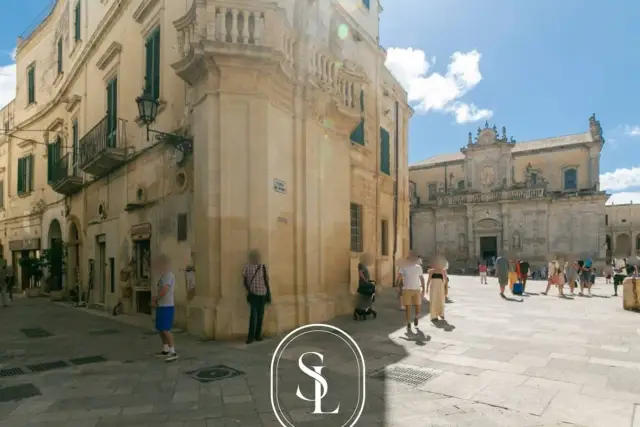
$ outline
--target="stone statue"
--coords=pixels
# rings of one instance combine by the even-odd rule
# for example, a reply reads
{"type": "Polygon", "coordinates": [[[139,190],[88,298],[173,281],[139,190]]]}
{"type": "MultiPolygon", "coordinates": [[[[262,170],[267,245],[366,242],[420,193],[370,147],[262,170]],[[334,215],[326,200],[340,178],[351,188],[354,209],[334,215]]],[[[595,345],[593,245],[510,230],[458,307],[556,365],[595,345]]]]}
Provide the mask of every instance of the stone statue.
{"type": "Polygon", "coordinates": [[[506,142],[507,138],[507,131],[505,126],[503,126],[502,129],[502,137],[506,142]]]}
{"type": "Polygon", "coordinates": [[[468,137],[468,144],[471,145],[472,145],[473,141],[472,143],[472,134],[473,133],[469,132],[468,137]]]}
{"type": "Polygon", "coordinates": [[[478,126],[477,132],[477,136],[479,137],[482,131],[483,130],[479,127],[478,126]]]}
{"type": "Polygon", "coordinates": [[[508,141],[512,144],[515,144],[516,143],[516,139],[515,141],[514,137],[511,137],[510,141],[508,141]]]}
{"type": "Polygon", "coordinates": [[[597,119],[596,121],[595,112],[589,119],[589,124],[591,137],[595,140],[602,140],[603,138],[602,128],[599,121],[597,119]]]}
{"type": "Polygon", "coordinates": [[[489,124],[487,119],[485,122],[485,129],[488,129],[489,128],[489,124]]]}
{"type": "Polygon", "coordinates": [[[493,131],[496,135],[497,137],[498,133],[497,127],[494,123],[494,125],[492,129],[493,131]]]}

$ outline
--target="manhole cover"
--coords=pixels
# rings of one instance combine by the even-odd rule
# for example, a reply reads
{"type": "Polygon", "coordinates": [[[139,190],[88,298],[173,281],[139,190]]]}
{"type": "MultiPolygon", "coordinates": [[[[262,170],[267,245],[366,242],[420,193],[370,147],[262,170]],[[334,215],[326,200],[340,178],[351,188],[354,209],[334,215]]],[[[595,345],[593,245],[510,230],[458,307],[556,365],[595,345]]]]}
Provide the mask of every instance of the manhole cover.
{"type": "Polygon", "coordinates": [[[89,334],[92,335],[99,336],[106,335],[119,334],[120,332],[119,330],[115,329],[105,329],[103,330],[95,330],[89,331],[89,334]]]}
{"type": "Polygon", "coordinates": [[[22,384],[0,388],[0,402],[7,402],[24,399],[41,395],[39,389],[32,384],[28,383],[29,384],[22,384]]]}
{"type": "Polygon", "coordinates": [[[0,370],[0,377],[10,377],[14,376],[23,375],[24,371],[20,368],[6,368],[8,369],[4,369],[0,370]]]}
{"type": "Polygon", "coordinates": [[[28,369],[33,372],[44,372],[52,370],[64,368],[69,365],[64,361],[56,361],[54,362],[47,362],[38,364],[28,365],[27,366],[28,369]]]}
{"type": "Polygon", "coordinates": [[[74,365],[79,366],[97,363],[103,362],[107,361],[107,359],[100,355],[96,355],[98,356],[93,356],[78,358],[70,359],[70,362],[74,365]]]}
{"type": "Polygon", "coordinates": [[[21,329],[21,331],[26,337],[31,338],[40,338],[49,337],[53,336],[53,334],[41,328],[24,328],[26,329],[21,329]]]}
{"type": "Polygon", "coordinates": [[[186,372],[186,374],[190,376],[196,380],[202,383],[206,383],[211,382],[232,378],[237,376],[244,375],[244,373],[235,369],[222,365],[212,366],[214,367],[202,368],[194,371],[186,372]]]}
{"type": "Polygon", "coordinates": [[[432,371],[424,371],[405,367],[395,366],[391,366],[373,372],[370,376],[372,378],[382,380],[390,380],[413,386],[418,386],[428,381],[436,376],[438,372],[432,371]]]}

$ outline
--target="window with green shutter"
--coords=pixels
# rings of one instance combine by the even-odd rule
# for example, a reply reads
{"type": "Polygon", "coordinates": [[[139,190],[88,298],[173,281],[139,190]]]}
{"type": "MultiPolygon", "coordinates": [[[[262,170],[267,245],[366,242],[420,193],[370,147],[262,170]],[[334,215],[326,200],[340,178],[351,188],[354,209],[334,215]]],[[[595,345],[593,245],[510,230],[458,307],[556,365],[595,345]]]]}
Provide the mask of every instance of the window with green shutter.
{"type": "Polygon", "coordinates": [[[361,112],[363,113],[363,117],[358,125],[352,132],[350,136],[350,140],[354,143],[365,146],[365,140],[364,125],[365,127],[364,118],[365,105],[364,100],[364,90],[361,90],[360,95],[360,100],[361,112]]]}
{"type": "Polygon", "coordinates": [[[63,40],[61,36],[58,40],[57,47],[57,70],[58,74],[62,74],[63,72],[63,40]]]}
{"type": "Polygon", "coordinates": [[[78,1],[75,6],[74,11],[74,38],[76,42],[81,40],[81,4],[80,0],[78,0],[78,1]]]}
{"type": "Polygon", "coordinates": [[[4,180],[3,180],[1,181],[0,182],[0,209],[4,209],[5,206],[4,201],[4,180]]]}
{"type": "Polygon", "coordinates": [[[156,28],[148,37],[145,44],[145,92],[149,94],[153,99],[158,100],[160,97],[160,29],[156,28]]]}
{"type": "Polygon", "coordinates": [[[29,66],[27,73],[28,96],[28,105],[35,103],[35,65],[34,65],[30,67],[29,66]]]}
{"type": "Polygon", "coordinates": [[[60,158],[61,148],[61,142],[60,137],[57,137],[55,142],[47,144],[47,160],[48,164],[47,171],[47,175],[48,183],[54,182],[60,178],[57,174],[56,171],[60,158]]]}
{"type": "Polygon", "coordinates": [[[72,158],[73,176],[78,176],[78,166],[77,162],[79,137],[78,125],[78,121],[74,119],[72,127],[72,158]]]}
{"type": "Polygon", "coordinates": [[[117,120],[117,78],[113,78],[107,85],[107,138],[106,145],[110,148],[115,148],[117,144],[117,129],[118,125],[117,120]]]}
{"type": "Polygon", "coordinates": [[[32,191],[33,187],[33,162],[34,156],[30,155],[18,159],[17,178],[17,192],[19,195],[26,194],[32,191]]]}
{"type": "Polygon", "coordinates": [[[385,174],[390,175],[390,156],[390,136],[388,131],[384,128],[380,128],[380,171],[385,174]]]}

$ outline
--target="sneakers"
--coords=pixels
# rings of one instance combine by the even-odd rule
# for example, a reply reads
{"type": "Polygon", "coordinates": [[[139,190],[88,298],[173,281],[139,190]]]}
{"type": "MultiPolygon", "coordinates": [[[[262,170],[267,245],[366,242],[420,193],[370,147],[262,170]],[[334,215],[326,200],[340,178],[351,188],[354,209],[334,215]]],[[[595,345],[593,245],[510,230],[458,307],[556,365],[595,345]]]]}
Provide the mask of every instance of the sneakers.
{"type": "Polygon", "coordinates": [[[413,322],[415,327],[418,327],[419,322],[417,316],[414,320],[414,322],[413,322]]]}
{"type": "Polygon", "coordinates": [[[178,359],[178,355],[174,352],[169,352],[166,357],[165,360],[167,362],[169,362],[174,361],[178,359]]]}
{"type": "Polygon", "coordinates": [[[160,357],[166,357],[171,353],[168,351],[162,351],[155,354],[157,355],[155,356],[160,357]]]}

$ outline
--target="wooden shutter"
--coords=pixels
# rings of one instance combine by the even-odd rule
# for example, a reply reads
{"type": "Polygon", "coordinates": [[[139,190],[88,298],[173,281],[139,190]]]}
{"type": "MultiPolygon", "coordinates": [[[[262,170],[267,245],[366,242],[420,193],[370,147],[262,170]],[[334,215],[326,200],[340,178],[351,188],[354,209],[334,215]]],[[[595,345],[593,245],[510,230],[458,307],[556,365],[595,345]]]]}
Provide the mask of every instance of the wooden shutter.
{"type": "Polygon", "coordinates": [[[117,143],[116,139],[117,133],[117,78],[112,79],[107,86],[107,146],[111,148],[115,148],[117,143]]]}
{"type": "Polygon", "coordinates": [[[74,28],[75,32],[74,37],[75,37],[75,41],[79,41],[81,38],[81,4],[80,0],[77,1],[74,11],[75,20],[74,21],[74,28]]]}
{"type": "Polygon", "coordinates": [[[149,37],[146,41],[145,46],[145,84],[144,89],[145,93],[153,96],[153,84],[152,86],[153,78],[153,53],[154,49],[153,44],[153,37],[149,37]]]}
{"type": "Polygon", "coordinates": [[[25,173],[24,164],[24,158],[19,158],[18,160],[17,177],[17,190],[18,194],[22,194],[25,190],[24,185],[25,184],[24,179],[24,171],[25,173]]]}
{"type": "Polygon", "coordinates": [[[50,143],[48,144],[47,145],[47,182],[52,184],[53,178],[54,157],[55,143],[50,143]]]}
{"type": "Polygon", "coordinates": [[[63,42],[62,37],[60,37],[57,44],[57,69],[59,75],[63,72],[63,42]]]}
{"type": "Polygon", "coordinates": [[[78,145],[78,140],[79,136],[78,131],[78,124],[77,120],[74,120],[72,128],[72,165],[74,176],[77,174],[77,165],[78,145]]]}
{"type": "Polygon", "coordinates": [[[0,181],[0,208],[4,208],[4,181],[0,181]]]}
{"type": "Polygon", "coordinates": [[[152,84],[153,96],[157,101],[160,97],[160,57],[161,53],[160,40],[160,30],[158,29],[154,32],[153,41],[153,77],[152,84]]]}
{"type": "Polygon", "coordinates": [[[351,134],[350,138],[352,142],[362,145],[365,145],[364,138],[364,119],[363,119],[354,130],[351,134]]]}
{"type": "Polygon", "coordinates": [[[28,73],[28,104],[31,104],[35,102],[35,66],[33,66],[29,68],[28,73]]]}
{"type": "Polygon", "coordinates": [[[32,191],[34,187],[34,156],[33,154],[29,156],[28,156],[26,164],[28,165],[27,170],[28,175],[27,176],[27,180],[28,184],[27,189],[28,192],[32,191]]]}
{"type": "Polygon", "coordinates": [[[385,174],[390,175],[390,136],[388,131],[384,128],[380,128],[380,171],[385,174]]]}

